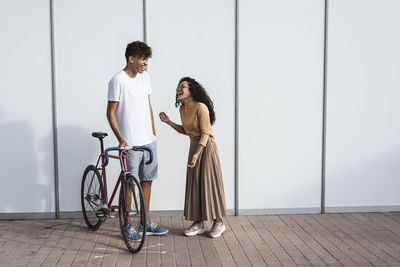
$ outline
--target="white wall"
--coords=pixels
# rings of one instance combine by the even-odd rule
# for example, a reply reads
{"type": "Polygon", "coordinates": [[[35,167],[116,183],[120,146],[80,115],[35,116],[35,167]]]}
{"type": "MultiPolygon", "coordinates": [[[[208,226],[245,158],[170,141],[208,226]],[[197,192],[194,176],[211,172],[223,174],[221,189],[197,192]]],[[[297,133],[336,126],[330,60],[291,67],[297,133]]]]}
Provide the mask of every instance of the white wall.
{"type": "Polygon", "coordinates": [[[400,108],[399,104],[400,94],[399,86],[400,82],[399,70],[400,66],[400,16],[400,2],[395,0],[377,1],[351,0],[336,0],[330,1],[329,30],[328,45],[329,53],[328,62],[327,147],[326,202],[327,210],[337,210],[333,207],[387,206],[400,204],[399,190],[400,186],[400,125],[399,120],[400,108]]]}
{"type": "Polygon", "coordinates": [[[158,133],[159,159],[159,168],[160,178],[153,186],[151,209],[156,210],[182,210],[184,206],[184,197],[186,177],[186,168],[189,146],[189,138],[177,133],[167,125],[161,123],[158,117],[158,112],[165,111],[173,121],[180,123],[179,112],[175,107],[175,91],[179,79],[185,76],[193,77],[202,84],[209,94],[214,103],[216,115],[216,122],[213,129],[220,156],[225,187],[226,200],[228,209],[233,209],[234,201],[234,38],[235,13],[233,2],[228,0],[220,1],[175,1],[149,0],[147,5],[148,29],[148,43],[153,47],[153,57],[150,61],[149,67],[154,93],[152,100],[154,110],[156,117],[156,125],[158,133]]]}
{"type": "MultiPolygon", "coordinates": [[[[130,41],[143,39],[142,0],[121,0],[117,1],[97,0],[84,1],[74,0],[61,0],[55,1],[56,57],[56,71],[58,119],[59,151],[60,212],[80,210],[80,188],[83,171],[88,164],[95,162],[100,151],[99,141],[91,136],[92,131],[105,131],[110,135],[105,140],[105,146],[114,146],[118,144],[107,122],[106,113],[108,81],[120,70],[125,66],[125,47],[130,41]]],[[[113,187],[116,181],[118,163],[115,163],[114,170],[108,173],[109,186],[113,187]]]]}
{"type": "MultiPolygon", "coordinates": [[[[239,0],[239,208],[241,214],[252,213],[318,212],[320,208],[321,182],[324,0],[239,0]]],[[[326,203],[327,211],[373,210],[400,210],[400,164],[400,125],[398,121],[399,108],[400,30],[400,3],[395,0],[334,0],[329,5],[327,112],[326,203]]],[[[217,118],[214,130],[222,164],[228,210],[234,208],[234,89],[235,1],[227,0],[219,1],[147,0],[148,43],[154,50],[149,66],[154,92],[152,99],[158,135],[160,179],[154,183],[151,210],[183,210],[185,183],[185,168],[189,142],[188,138],[177,134],[158,119],[158,113],[165,110],[176,123],[180,121],[178,111],[174,106],[176,85],[181,76],[192,76],[204,85],[214,102],[217,118]]],[[[127,42],[143,39],[143,0],[56,0],[55,5],[55,45],[59,164],[60,212],[80,211],[80,185],[84,167],[95,161],[99,150],[99,142],[90,135],[93,130],[109,132],[105,145],[112,146],[118,144],[106,121],[107,85],[111,77],[125,66],[124,52],[127,42]]],[[[50,39],[50,9],[48,0],[31,1],[18,0],[0,3],[0,30],[2,34],[0,72],[0,141],[1,199],[0,218],[8,218],[10,213],[46,213],[43,217],[50,217],[55,210],[50,39]]],[[[109,173],[109,185],[114,185],[119,165],[114,162],[109,173]]]]}
{"type": "Polygon", "coordinates": [[[244,213],[249,209],[260,209],[264,210],[290,208],[308,208],[308,211],[319,211],[321,186],[322,103],[323,81],[324,1],[307,0],[276,0],[260,1],[240,1],[239,14],[239,136],[239,209],[244,213]]]}
{"type": "Polygon", "coordinates": [[[1,1],[0,6],[0,21],[1,43],[0,56],[1,60],[0,67],[1,78],[0,83],[1,96],[0,109],[0,146],[2,154],[0,158],[1,181],[0,192],[1,200],[0,213],[9,213],[22,212],[26,213],[39,212],[54,212],[54,177],[52,109],[50,39],[50,24],[49,1],[41,0],[39,1],[1,1]]]}

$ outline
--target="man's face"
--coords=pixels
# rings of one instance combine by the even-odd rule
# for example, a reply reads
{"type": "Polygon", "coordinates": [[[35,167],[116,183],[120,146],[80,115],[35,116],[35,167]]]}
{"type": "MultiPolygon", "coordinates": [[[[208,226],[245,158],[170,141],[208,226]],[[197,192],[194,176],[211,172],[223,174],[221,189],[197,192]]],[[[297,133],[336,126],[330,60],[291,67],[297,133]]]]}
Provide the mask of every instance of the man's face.
{"type": "Polygon", "coordinates": [[[132,64],[133,71],[137,73],[142,73],[144,72],[146,67],[148,64],[148,58],[146,58],[143,56],[132,56],[128,58],[132,64]]]}

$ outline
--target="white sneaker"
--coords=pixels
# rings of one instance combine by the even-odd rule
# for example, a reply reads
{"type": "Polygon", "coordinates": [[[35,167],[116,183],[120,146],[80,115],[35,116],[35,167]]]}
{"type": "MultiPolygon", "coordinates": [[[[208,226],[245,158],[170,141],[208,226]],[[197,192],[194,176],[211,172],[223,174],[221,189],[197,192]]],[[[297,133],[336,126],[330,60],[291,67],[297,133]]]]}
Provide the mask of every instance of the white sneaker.
{"type": "Polygon", "coordinates": [[[209,233],[210,237],[215,238],[220,237],[222,233],[226,230],[226,228],[222,220],[220,219],[216,219],[218,220],[215,220],[213,225],[209,233]]]}
{"type": "Polygon", "coordinates": [[[192,236],[205,233],[206,231],[205,227],[204,229],[204,225],[203,221],[197,221],[199,222],[195,222],[183,232],[187,236],[192,236]]]}

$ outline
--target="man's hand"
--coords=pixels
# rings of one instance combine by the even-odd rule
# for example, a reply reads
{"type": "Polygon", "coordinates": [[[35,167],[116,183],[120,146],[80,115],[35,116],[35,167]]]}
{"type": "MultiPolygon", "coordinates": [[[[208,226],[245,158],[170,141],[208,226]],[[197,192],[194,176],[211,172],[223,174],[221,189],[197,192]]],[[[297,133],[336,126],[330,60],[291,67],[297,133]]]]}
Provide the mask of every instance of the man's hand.
{"type": "MultiPolygon", "coordinates": [[[[120,142],[119,140],[119,147],[127,147],[128,145],[128,144],[123,138],[120,142]]],[[[125,150],[121,152],[124,157],[126,156],[127,152],[126,150],[125,150]]]]}
{"type": "Polygon", "coordinates": [[[128,144],[123,138],[120,142],[119,140],[119,147],[127,147],[128,145],[128,144]]]}
{"type": "Polygon", "coordinates": [[[161,121],[165,123],[168,123],[170,120],[168,116],[168,114],[167,116],[164,112],[160,112],[159,115],[161,121]]]}

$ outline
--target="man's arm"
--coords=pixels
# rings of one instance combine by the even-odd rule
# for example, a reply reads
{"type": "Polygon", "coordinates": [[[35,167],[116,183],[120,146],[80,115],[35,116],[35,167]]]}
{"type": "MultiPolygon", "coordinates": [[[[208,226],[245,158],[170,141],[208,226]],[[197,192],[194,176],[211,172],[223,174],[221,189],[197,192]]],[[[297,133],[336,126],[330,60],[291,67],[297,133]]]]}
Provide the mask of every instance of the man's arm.
{"type": "Polygon", "coordinates": [[[152,106],[150,100],[150,95],[148,95],[149,109],[150,107],[151,119],[152,125],[153,135],[156,136],[156,132],[155,127],[153,113],[152,106]]]}
{"type": "Polygon", "coordinates": [[[118,104],[119,102],[112,101],[108,101],[107,110],[107,118],[111,128],[119,142],[119,146],[122,147],[128,146],[127,142],[126,142],[121,133],[119,129],[115,114],[116,108],[117,110],[118,104]]]}

